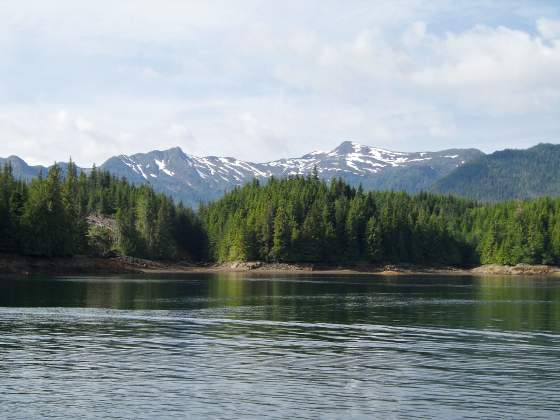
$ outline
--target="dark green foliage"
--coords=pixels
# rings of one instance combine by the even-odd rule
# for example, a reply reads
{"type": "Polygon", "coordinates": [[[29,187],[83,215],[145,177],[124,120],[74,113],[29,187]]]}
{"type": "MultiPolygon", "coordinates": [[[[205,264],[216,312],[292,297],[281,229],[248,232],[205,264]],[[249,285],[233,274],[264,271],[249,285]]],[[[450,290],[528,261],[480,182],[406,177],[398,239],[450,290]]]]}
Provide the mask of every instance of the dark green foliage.
{"type": "Polygon", "coordinates": [[[514,264],[560,264],[560,199],[542,198],[526,201],[510,201],[494,204],[483,204],[453,197],[423,193],[413,195],[397,192],[365,192],[340,180],[322,182],[316,175],[280,180],[272,178],[263,186],[257,181],[232,191],[216,202],[201,206],[198,214],[145,186],[134,186],[94,168],[89,175],[78,173],[71,161],[65,168],[65,176],[56,164],[46,176],[41,176],[28,183],[15,180],[8,165],[0,171],[0,252],[45,256],[67,256],[79,254],[103,255],[115,251],[125,255],[159,259],[187,259],[221,261],[258,260],[283,262],[382,263],[405,263],[467,265],[481,263],[514,264]]]}
{"type": "Polygon", "coordinates": [[[197,259],[202,258],[206,241],[200,222],[195,214],[181,205],[177,206],[166,196],[154,193],[149,187],[132,185],[94,168],[88,176],[83,172],[78,175],[76,166],[71,161],[65,168],[65,177],[58,165],[53,165],[45,179],[42,175],[28,183],[14,180],[11,169],[8,165],[0,171],[0,251],[40,256],[68,256],[88,253],[94,255],[105,254],[110,251],[118,251],[126,255],[158,259],[186,258],[197,259]],[[108,226],[88,226],[87,218],[93,215],[98,219],[108,221],[108,226]]]}
{"type": "Polygon", "coordinates": [[[478,200],[495,201],[514,199],[528,199],[546,196],[560,196],[560,145],[540,144],[527,150],[504,150],[487,155],[466,163],[435,183],[430,190],[435,192],[454,194],[478,200]]]}
{"type": "Polygon", "coordinates": [[[511,264],[521,263],[534,264],[560,264],[560,255],[558,247],[560,230],[559,218],[560,212],[560,199],[541,198],[531,201],[513,201],[492,205],[482,206],[473,214],[471,234],[473,241],[477,239],[481,262],[486,263],[511,264]]]}
{"type": "Polygon", "coordinates": [[[206,234],[198,217],[192,209],[184,207],[180,202],[175,211],[172,223],[172,232],[173,238],[177,246],[178,257],[182,258],[189,257],[195,260],[202,260],[206,259],[207,240],[206,234]]]}
{"type": "Polygon", "coordinates": [[[19,225],[25,199],[25,186],[23,182],[14,180],[11,166],[6,165],[0,173],[0,252],[16,252],[18,249],[18,243],[19,225]]]}
{"type": "Polygon", "coordinates": [[[59,166],[53,166],[45,180],[34,180],[30,186],[28,199],[25,204],[21,222],[23,241],[23,249],[26,254],[39,256],[72,255],[75,250],[75,245],[72,241],[72,232],[75,221],[63,201],[63,195],[61,175],[59,166]]]}
{"type": "Polygon", "coordinates": [[[248,258],[246,252],[240,252],[240,239],[244,250],[253,249],[251,259],[297,262],[369,262],[464,263],[474,253],[468,252],[471,246],[463,236],[457,235],[448,228],[448,218],[455,218],[456,207],[464,210],[474,205],[462,200],[425,194],[413,197],[403,193],[384,192],[380,193],[365,193],[361,188],[355,189],[339,180],[333,180],[329,185],[312,176],[306,178],[298,177],[286,180],[273,179],[264,186],[254,183],[233,191],[217,202],[201,207],[200,212],[208,233],[210,258],[220,261],[248,258]]]}
{"type": "Polygon", "coordinates": [[[119,208],[116,213],[117,227],[117,246],[119,251],[124,255],[137,256],[142,256],[146,253],[145,248],[146,248],[138,231],[136,223],[135,212],[133,208],[119,208]]]}
{"type": "Polygon", "coordinates": [[[396,192],[364,192],[361,188],[355,189],[337,179],[328,184],[311,176],[280,180],[273,179],[263,186],[256,182],[234,190],[218,201],[201,207],[200,211],[209,239],[209,258],[218,261],[245,259],[291,262],[371,262],[467,265],[482,263],[516,264],[521,263],[560,263],[560,199],[540,199],[532,201],[513,201],[496,204],[482,204],[452,197],[423,193],[414,196],[396,192]]]}

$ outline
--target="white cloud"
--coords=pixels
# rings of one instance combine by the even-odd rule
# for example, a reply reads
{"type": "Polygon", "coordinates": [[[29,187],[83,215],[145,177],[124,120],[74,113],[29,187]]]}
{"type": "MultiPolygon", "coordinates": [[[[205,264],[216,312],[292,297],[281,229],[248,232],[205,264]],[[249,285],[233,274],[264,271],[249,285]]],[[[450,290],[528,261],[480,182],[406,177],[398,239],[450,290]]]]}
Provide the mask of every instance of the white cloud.
{"type": "Polygon", "coordinates": [[[560,40],[560,20],[555,20],[543,18],[537,19],[537,27],[539,32],[544,39],[551,40],[560,40]]]}
{"type": "Polygon", "coordinates": [[[68,120],[68,112],[65,110],[63,108],[52,115],[52,119],[54,122],[54,126],[57,131],[60,130],[64,130],[67,124],[68,120]]]}
{"type": "Polygon", "coordinates": [[[540,38],[519,30],[515,30],[504,27],[492,28],[480,26],[459,34],[450,33],[442,38],[431,38],[432,59],[428,65],[413,72],[411,76],[413,81],[421,86],[437,90],[433,93],[443,92],[471,107],[482,107],[488,111],[509,112],[521,112],[549,110],[557,105],[560,99],[560,42],[550,45],[544,44],[540,38]]]}
{"type": "Polygon", "coordinates": [[[427,27],[425,22],[419,22],[415,22],[406,29],[403,35],[403,44],[408,47],[414,47],[421,44],[425,39],[427,31],[427,27]]]}
{"type": "Polygon", "coordinates": [[[93,123],[82,117],[77,117],[75,120],[75,125],[78,132],[85,133],[89,133],[93,131],[94,127],[93,123]]]}
{"type": "Polygon", "coordinates": [[[260,161],[333,147],[345,138],[400,150],[433,149],[459,146],[494,147],[510,140],[510,146],[524,146],[535,139],[557,141],[560,122],[560,71],[559,8],[552,2],[542,9],[527,1],[418,1],[316,0],[273,3],[256,0],[164,1],[156,7],[151,0],[88,2],[23,0],[4,4],[0,11],[0,157],[14,152],[35,162],[46,163],[72,155],[80,164],[100,163],[109,155],[181,146],[189,153],[230,155],[260,161]]]}

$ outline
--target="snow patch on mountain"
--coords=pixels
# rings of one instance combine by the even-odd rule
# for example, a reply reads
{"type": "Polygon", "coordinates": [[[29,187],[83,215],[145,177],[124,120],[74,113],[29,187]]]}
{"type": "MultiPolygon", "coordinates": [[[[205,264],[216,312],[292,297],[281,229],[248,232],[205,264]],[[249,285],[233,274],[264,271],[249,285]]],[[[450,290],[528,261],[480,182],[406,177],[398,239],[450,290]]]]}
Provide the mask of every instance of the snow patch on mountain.
{"type": "Polygon", "coordinates": [[[420,190],[429,185],[430,179],[439,177],[483,153],[476,150],[453,149],[440,152],[397,152],[365,145],[349,141],[345,141],[331,151],[316,150],[300,157],[287,158],[261,163],[247,162],[231,157],[207,156],[203,157],[186,154],[179,148],[162,151],[157,151],[129,156],[122,155],[107,161],[104,169],[138,182],[144,180],[159,191],[165,192],[187,203],[191,204],[216,198],[235,187],[240,186],[254,179],[267,180],[272,176],[279,178],[298,175],[305,176],[311,174],[315,168],[322,179],[340,177],[354,185],[361,184],[370,189],[403,189],[411,192],[420,190]]]}
{"type": "Polygon", "coordinates": [[[164,160],[159,160],[155,159],[155,162],[158,167],[160,171],[164,172],[166,174],[171,177],[175,176],[175,174],[174,172],[167,169],[166,164],[164,160]]]}
{"type": "Polygon", "coordinates": [[[145,179],[147,180],[148,179],[147,175],[143,172],[142,166],[129,157],[125,155],[118,156],[122,162],[136,173],[140,175],[145,179]]]}

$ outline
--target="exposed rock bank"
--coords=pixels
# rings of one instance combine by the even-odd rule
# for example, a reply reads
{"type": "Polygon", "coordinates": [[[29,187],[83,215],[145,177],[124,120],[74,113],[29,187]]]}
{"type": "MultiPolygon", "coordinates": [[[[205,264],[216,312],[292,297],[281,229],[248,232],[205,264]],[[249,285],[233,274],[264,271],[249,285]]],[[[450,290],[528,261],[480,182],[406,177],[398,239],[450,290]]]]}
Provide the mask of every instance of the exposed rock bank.
{"type": "Polygon", "coordinates": [[[234,262],[219,264],[209,264],[197,265],[184,262],[159,262],[136,258],[120,256],[104,257],[91,257],[81,256],[62,258],[26,257],[6,254],[0,254],[0,274],[30,275],[35,274],[68,275],[146,273],[192,273],[237,272],[272,273],[347,274],[409,275],[431,274],[436,275],[472,275],[477,276],[500,275],[527,275],[560,276],[560,267],[541,265],[533,265],[521,264],[514,266],[486,265],[470,269],[445,266],[435,267],[428,267],[409,265],[365,265],[299,264],[254,262],[234,262]]]}
{"type": "Polygon", "coordinates": [[[309,263],[269,263],[257,261],[247,262],[238,261],[211,265],[204,268],[209,271],[240,272],[280,272],[324,273],[357,274],[361,273],[366,274],[441,274],[469,274],[468,270],[449,266],[431,267],[424,267],[412,265],[387,265],[353,264],[343,265],[331,264],[309,263]]]}
{"type": "Polygon", "coordinates": [[[513,266],[506,266],[491,264],[493,265],[484,265],[471,270],[473,274],[480,275],[560,275],[560,267],[544,265],[536,265],[520,264],[513,266]]]}
{"type": "Polygon", "coordinates": [[[103,258],[82,256],[49,258],[41,257],[28,257],[0,254],[0,274],[32,275],[37,274],[69,275],[80,274],[115,274],[138,273],[150,271],[168,271],[179,272],[185,269],[185,266],[178,264],[169,264],[136,258],[116,256],[103,258]]]}
{"type": "MultiPolygon", "coordinates": [[[[560,275],[560,267],[537,265],[519,264],[515,266],[485,265],[471,269],[446,266],[431,267],[412,265],[378,265],[356,264],[352,265],[306,264],[268,263],[256,261],[257,262],[233,262],[206,266],[204,270],[210,271],[227,272],[296,272],[309,273],[357,274],[410,275],[431,274],[484,276],[489,275],[560,275]]],[[[196,267],[190,271],[198,271],[196,267]]]]}

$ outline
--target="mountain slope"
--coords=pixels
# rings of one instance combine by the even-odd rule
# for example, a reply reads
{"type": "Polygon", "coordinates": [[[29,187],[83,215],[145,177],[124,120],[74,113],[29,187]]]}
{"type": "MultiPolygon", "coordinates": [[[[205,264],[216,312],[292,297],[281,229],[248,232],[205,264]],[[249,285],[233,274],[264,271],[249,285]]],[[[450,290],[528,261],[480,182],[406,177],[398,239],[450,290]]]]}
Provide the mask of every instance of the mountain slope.
{"type": "Polygon", "coordinates": [[[32,166],[28,165],[25,161],[20,158],[16,156],[10,156],[7,158],[0,158],[0,168],[2,168],[7,164],[11,165],[14,177],[18,179],[22,179],[28,181],[38,176],[42,170],[45,175],[48,170],[46,167],[38,166],[32,166]]]}
{"type": "Polygon", "coordinates": [[[122,155],[114,157],[105,162],[100,168],[116,175],[121,176],[134,183],[146,183],[152,185],[157,191],[165,193],[186,204],[193,205],[219,197],[226,191],[243,184],[256,177],[261,178],[269,177],[271,174],[260,168],[260,165],[245,162],[232,158],[212,157],[199,157],[187,155],[179,147],[163,151],[155,151],[128,156],[122,155]]]}
{"type": "Polygon", "coordinates": [[[510,199],[522,199],[543,196],[560,196],[560,145],[546,144],[540,144],[527,150],[504,150],[480,157],[459,167],[446,176],[436,182],[432,188],[434,192],[454,194],[485,201],[496,201],[510,199]]]}
{"type": "MultiPolygon", "coordinates": [[[[41,165],[32,166],[27,164],[24,160],[17,156],[10,156],[7,158],[0,158],[0,168],[3,168],[7,164],[11,165],[13,175],[17,179],[29,181],[39,176],[41,173],[46,176],[50,167],[41,166],[41,165]]],[[[65,161],[61,163],[58,163],[63,175],[66,174],[68,165],[65,161]]],[[[89,169],[81,168],[77,168],[78,172],[84,171],[89,174],[89,169]]]]}
{"type": "Polygon", "coordinates": [[[350,142],[344,142],[330,152],[315,151],[298,158],[284,159],[263,163],[251,163],[228,157],[198,157],[186,154],[179,148],[162,151],[156,151],[128,156],[124,155],[113,157],[103,164],[101,168],[135,183],[146,183],[151,185],[158,191],[166,193],[187,204],[192,205],[215,199],[237,186],[242,185],[254,179],[266,180],[272,176],[281,177],[310,174],[316,167],[320,178],[327,179],[339,177],[353,185],[361,184],[367,189],[395,189],[413,192],[428,188],[437,180],[466,162],[480,157],[483,153],[475,149],[455,149],[438,152],[424,152],[410,153],[394,152],[350,142]]]}

